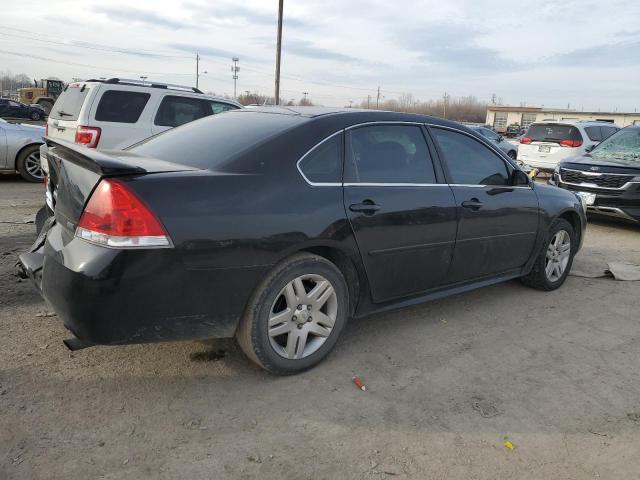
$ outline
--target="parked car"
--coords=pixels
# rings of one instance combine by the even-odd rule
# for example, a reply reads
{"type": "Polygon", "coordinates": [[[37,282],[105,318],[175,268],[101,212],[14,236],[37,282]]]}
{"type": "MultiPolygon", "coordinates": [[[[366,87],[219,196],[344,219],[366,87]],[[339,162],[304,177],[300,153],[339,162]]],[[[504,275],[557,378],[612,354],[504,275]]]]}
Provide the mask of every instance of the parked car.
{"type": "Polygon", "coordinates": [[[156,134],[203,117],[243,107],[239,103],[228,99],[205,95],[199,90],[192,87],[135,80],[113,78],[108,80],[90,80],[68,84],[54,104],[47,123],[49,138],[71,141],[90,148],[109,149],[123,149],[156,134]]]}
{"type": "Polygon", "coordinates": [[[504,140],[502,136],[491,130],[484,127],[474,126],[468,126],[473,130],[478,132],[488,140],[493,143],[501,150],[507,154],[510,158],[515,160],[517,157],[518,145],[504,140]]]}
{"type": "Polygon", "coordinates": [[[519,124],[515,123],[517,124],[512,124],[507,127],[505,135],[508,138],[513,138],[517,137],[521,134],[522,130],[522,128],[519,124]]]}
{"type": "Polygon", "coordinates": [[[74,349],[97,344],[118,344],[234,336],[251,359],[273,373],[292,374],[314,366],[331,351],[348,318],[403,307],[519,277],[529,286],[548,291],[562,286],[584,237],[586,216],[578,196],[565,190],[533,182],[506,155],[477,133],[457,123],[426,116],[389,112],[270,107],[235,111],[198,120],[152,138],[124,151],[100,152],[60,140],[48,139],[51,163],[47,191],[55,216],[48,220],[30,251],[21,256],[23,273],[32,279],[75,337],[66,343],[74,349]]]}
{"type": "Polygon", "coordinates": [[[623,129],[605,140],[588,153],[562,161],[555,170],[552,181],[562,188],[577,192],[583,197],[588,212],[601,215],[605,215],[638,223],[640,223],[640,125],[634,125],[623,129]]]}
{"type": "Polygon", "coordinates": [[[43,174],[41,166],[39,149],[41,144],[43,144],[43,138],[45,131],[44,127],[9,123],[0,118],[0,172],[13,172],[18,171],[22,177],[26,180],[34,182],[41,182],[43,178],[43,174]]]}
{"type": "Polygon", "coordinates": [[[27,105],[11,99],[4,98],[0,98],[0,118],[20,118],[29,119],[34,121],[38,121],[46,117],[46,112],[43,107],[37,104],[27,105]]]}
{"type": "Polygon", "coordinates": [[[520,138],[519,159],[527,166],[551,173],[560,161],[573,156],[582,155],[620,129],[608,122],[584,121],[547,121],[534,123],[529,126],[526,134],[520,138]]]}

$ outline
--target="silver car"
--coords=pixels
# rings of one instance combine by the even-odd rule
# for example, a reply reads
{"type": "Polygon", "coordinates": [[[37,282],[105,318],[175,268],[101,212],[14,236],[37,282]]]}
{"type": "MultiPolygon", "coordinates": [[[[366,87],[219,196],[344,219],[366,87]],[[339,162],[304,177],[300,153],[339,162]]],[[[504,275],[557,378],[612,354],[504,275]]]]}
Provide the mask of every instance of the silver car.
{"type": "Polygon", "coordinates": [[[487,128],[478,126],[468,126],[472,129],[479,133],[488,140],[492,143],[496,145],[499,149],[506,153],[509,157],[513,159],[517,159],[518,145],[509,142],[505,140],[502,136],[491,130],[487,128]]]}
{"type": "Polygon", "coordinates": [[[40,147],[43,143],[43,137],[45,134],[45,127],[21,124],[11,124],[0,118],[0,172],[13,172],[18,171],[25,180],[33,182],[42,182],[44,174],[41,166],[40,157],[40,147]]]}

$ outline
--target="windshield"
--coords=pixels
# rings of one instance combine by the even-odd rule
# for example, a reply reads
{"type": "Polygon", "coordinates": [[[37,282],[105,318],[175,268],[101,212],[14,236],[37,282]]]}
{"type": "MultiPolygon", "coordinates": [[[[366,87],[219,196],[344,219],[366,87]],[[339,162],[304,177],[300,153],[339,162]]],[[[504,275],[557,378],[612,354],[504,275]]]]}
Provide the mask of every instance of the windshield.
{"type": "Polygon", "coordinates": [[[81,83],[74,83],[69,85],[60,95],[56,101],[50,113],[50,118],[60,120],[77,120],[82,106],[87,95],[90,89],[88,85],[81,83]]]}
{"type": "Polygon", "coordinates": [[[590,153],[593,158],[608,159],[614,159],[633,166],[640,165],[640,128],[628,128],[619,131],[601,143],[590,153]]]}

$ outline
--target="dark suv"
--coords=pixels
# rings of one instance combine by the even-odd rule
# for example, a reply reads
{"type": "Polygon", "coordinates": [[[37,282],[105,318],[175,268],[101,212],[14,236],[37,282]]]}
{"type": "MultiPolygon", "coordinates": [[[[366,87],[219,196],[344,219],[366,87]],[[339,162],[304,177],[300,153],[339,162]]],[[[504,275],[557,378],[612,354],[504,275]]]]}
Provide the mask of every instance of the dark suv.
{"type": "Polygon", "coordinates": [[[640,223],[640,125],[634,125],[621,130],[601,143],[586,154],[566,159],[559,164],[554,173],[552,182],[562,188],[574,191],[581,196],[589,213],[605,215],[640,223]]]}

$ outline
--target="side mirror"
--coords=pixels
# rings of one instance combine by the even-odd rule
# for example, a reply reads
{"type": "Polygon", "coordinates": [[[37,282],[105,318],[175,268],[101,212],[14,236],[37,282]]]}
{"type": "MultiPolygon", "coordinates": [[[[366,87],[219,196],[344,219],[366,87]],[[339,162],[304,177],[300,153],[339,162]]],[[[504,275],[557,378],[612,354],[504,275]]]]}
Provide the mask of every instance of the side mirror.
{"type": "Polygon", "coordinates": [[[502,142],[504,139],[505,138],[501,135],[499,135],[498,138],[498,143],[502,142]]]}
{"type": "Polygon", "coordinates": [[[524,186],[530,184],[530,177],[526,173],[519,169],[515,169],[512,174],[511,183],[512,186],[524,186]]]}
{"type": "Polygon", "coordinates": [[[594,145],[589,146],[585,148],[586,153],[588,153],[592,151],[597,145],[598,144],[594,144],[594,145]]]}

